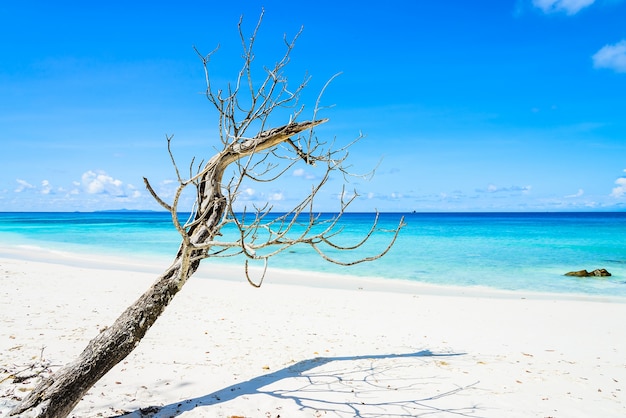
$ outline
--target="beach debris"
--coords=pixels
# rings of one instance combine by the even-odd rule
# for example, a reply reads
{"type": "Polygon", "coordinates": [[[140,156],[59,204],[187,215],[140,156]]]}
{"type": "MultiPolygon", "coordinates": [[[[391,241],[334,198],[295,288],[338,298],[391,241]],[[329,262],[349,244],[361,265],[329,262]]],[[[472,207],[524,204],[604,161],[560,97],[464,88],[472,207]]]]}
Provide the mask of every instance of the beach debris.
{"type": "Polygon", "coordinates": [[[158,413],[159,412],[161,408],[156,406],[147,406],[149,407],[142,408],[141,407],[139,411],[141,415],[142,416],[146,416],[158,413]]]}
{"type": "Polygon", "coordinates": [[[565,272],[565,276],[580,277],[606,277],[611,276],[611,272],[610,274],[606,269],[602,268],[600,269],[596,269],[590,272],[586,270],[574,271],[566,273],[565,272]]]}

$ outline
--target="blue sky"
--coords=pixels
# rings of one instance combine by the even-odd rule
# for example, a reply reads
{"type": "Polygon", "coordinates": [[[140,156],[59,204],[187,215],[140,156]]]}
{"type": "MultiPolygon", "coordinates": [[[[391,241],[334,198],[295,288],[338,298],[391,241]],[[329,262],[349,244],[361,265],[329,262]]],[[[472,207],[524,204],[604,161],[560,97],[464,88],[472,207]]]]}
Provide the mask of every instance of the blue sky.
{"type": "MultiPolygon", "coordinates": [[[[250,31],[264,6],[265,14],[256,53],[257,62],[271,64],[282,54],[282,35],[292,36],[304,25],[287,73],[295,83],[307,72],[311,75],[308,98],[309,111],[319,90],[334,73],[342,72],[324,95],[329,121],[317,134],[346,144],[362,132],[365,136],[349,153],[356,173],[379,165],[372,180],[352,179],[347,188],[360,192],[352,211],[513,211],[626,210],[626,0],[591,0],[389,1],[383,2],[331,1],[302,2],[258,1],[42,2],[26,1],[0,3],[0,145],[0,211],[84,211],[108,209],[159,209],[141,183],[144,175],[165,198],[172,195],[174,177],[166,148],[165,135],[174,135],[173,149],[182,168],[194,157],[208,160],[217,145],[217,118],[202,93],[205,87],[202,66],[192,47],[208,52],[221,44],[211,67],[217,83],[234,78],[241,54],[236,24],[243,13],[245,27],[250,31]]],[[[278,210],[288,209],[320,173],[300,165],[275,184],[249,184],[241,203],[269,202],[278,210]]],[[[318,210],[336,211],[343,178],[334,178],[319,197],[318,210]]]]}

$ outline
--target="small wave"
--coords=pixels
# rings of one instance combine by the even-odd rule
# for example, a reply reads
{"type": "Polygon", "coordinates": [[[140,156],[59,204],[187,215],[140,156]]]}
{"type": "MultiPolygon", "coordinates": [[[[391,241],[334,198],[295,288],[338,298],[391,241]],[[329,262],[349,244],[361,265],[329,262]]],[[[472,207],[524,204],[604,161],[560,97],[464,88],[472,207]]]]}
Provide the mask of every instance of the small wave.
{"type": "Polygon", "coordinates": [[[36,251],[40,253],[44,253],[53,255],[69,257],[75,256],[75,252],[52,249],[36,245],[28,244],[21,244],[16,246],[17,248],[30,251],[36,251]]]}
{"type": "Polygon", "coordinates": [[[38,250],[43,250],[44,248],[40,246],[33,245],[19,244],[21,245],[16,245],[17,248],[25,249],[38,250]]]}

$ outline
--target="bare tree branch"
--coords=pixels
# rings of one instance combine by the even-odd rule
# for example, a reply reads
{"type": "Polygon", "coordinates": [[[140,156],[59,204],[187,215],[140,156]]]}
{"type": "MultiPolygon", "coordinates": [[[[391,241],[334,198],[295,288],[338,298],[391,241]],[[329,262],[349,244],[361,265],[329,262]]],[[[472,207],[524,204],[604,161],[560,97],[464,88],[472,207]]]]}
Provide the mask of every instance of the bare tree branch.
{"type": "Polygon", "coordinates": [[[171,266],[157,278],[153,285],[111,325],[91,340],[77,360],[66,365],[44,380],[12,411],[10,415],[60,418],[68,415],[86,392],[105,374],[129,354],[205,258],[243,255],[245,277],[252,286],[259,287],[265,279],[271,258],[297,245],[310,247],[324,260],[346,266],[374,260],[386,254],[394,243],[404,223],[403,218],[395,229],[387,231],[378,228],[378,214],[369,232],[361,239],[350,245],[341,244],[337,239],[342,231],[340,220],[357,195],[345,198],[345,187],[341,194],[338,213],[329,220],[322,220],[319,213],[314,212],[314,201],[333,174],[353,175],[345,164],[351,144],[334,149],[334,140],[328,143],[319,140],[313,129],[329,120],[316,117],[321,109],[321,95],[328,86],[328,82],[318,97],[310,120],[298,122],[306,107],[299,105],[300,96],[310,79],[307,74],[295,88],[291,89],[283,72],[302,29],[290,40],[284,38],[285,52],[272,67],[263,67],[265,76],[257,81],[254,64],[255,58],[253,47],[263,18],[262,13],[250,37],[245,37],[240,19],[238,29],[243,51],[243,64],[234,81],[218,89],[211,81],[209,65],[218,48],[203,56],[195,47],[204,68],[206,84],[205,96],[218,113],[218,126],[221,148],[214,156],[194,170],[195,159],[191,162],[188,178],[183,178],[172,151],[172,136],[167,136],[167,149],[179,183],[170,203],[161,198],[145,178],[144,184],[158,204],[170,212],[173,224],[181,237],[181,244],[171,266]],[[250,212],[245,207],[242,213],[235,210],[235,204],[246,181],[264,182],[277,180],[301,160],[316,167],[323,172],[308,194],[288,212],[275,216],[268,202],[250,212]],[[326,249],[343,252],[359,249],[376,233],[391,233],[389,244],[377,254],[349,261],[342,261],[329,254],[326,249]],[[187,189],[195,191],[196,199],[189,218],[181,223],[179,217],[181,197],[187,189]],[[262,260],[264,267],[260,278],[253,281],[249,269],[249,260],[262,260]],[[288,123],[271,129],[274,120],[287,110],[289,114],[288,123]],[[235,227],[237,237],[229,241],[221,237],[224,227],[235,227]],[[235,173],[223,179],[229,168],[235,173]]]}

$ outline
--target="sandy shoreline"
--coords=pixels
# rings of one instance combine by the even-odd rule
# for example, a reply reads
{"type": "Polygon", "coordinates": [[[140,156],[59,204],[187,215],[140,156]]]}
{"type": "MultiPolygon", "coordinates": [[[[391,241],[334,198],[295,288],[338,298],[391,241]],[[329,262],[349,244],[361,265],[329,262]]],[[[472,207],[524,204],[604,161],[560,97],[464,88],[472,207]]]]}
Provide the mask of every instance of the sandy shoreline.
{"type": "MultiPolygon", "coordinates": [[[[276,271],[259,290],[234,277],[239,271],[226,268],[214,273],[207,262],[175,299],[134,352],[104,378],[87,395],[72,414],[77,417],[143,416],[226,417],[321,417],[430,416],[523,417],[534,416],[551,417],[626,416],[626,340],[623,329],[626,307],[624,299],[497,292],[480,289],[459,289],[333,276],[318,281],[302,273],[276,271]]],[[[43,359],[55,368],[73,359],[100,328],[110,324],[154,279],[163,266],[128,265],[106,261],[94,269],[91,262],[50,263],[51,259],[29,260],[19,249],[10,254],[3,248],[0,259],[0,417],[32,386],[32,381],[16,384],[9,375],[43,359]]]]}

